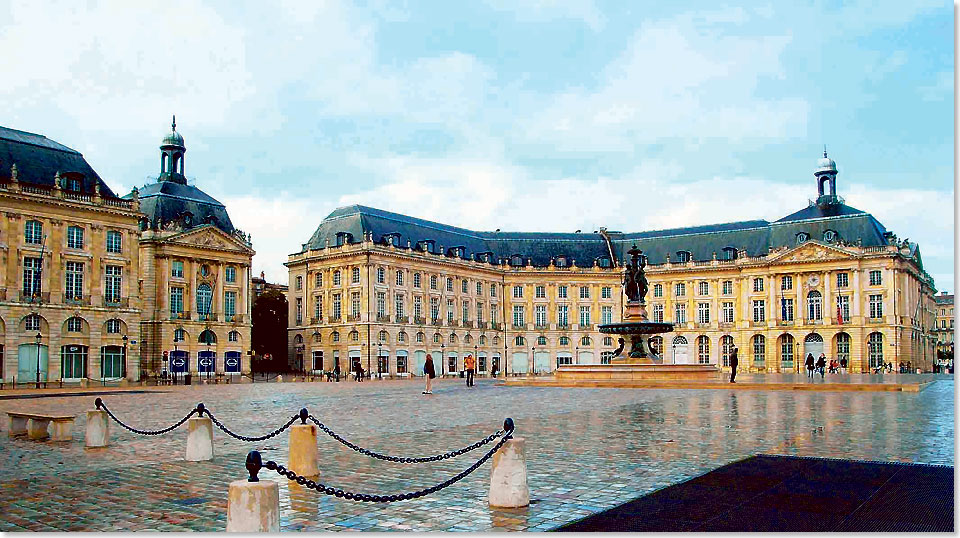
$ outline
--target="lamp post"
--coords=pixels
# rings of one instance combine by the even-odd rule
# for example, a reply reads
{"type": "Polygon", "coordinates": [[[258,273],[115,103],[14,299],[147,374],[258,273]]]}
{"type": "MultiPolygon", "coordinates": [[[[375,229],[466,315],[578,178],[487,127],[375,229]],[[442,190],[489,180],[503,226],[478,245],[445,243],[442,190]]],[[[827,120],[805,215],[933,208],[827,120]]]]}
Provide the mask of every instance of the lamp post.
{"type": "MultiPolygon", "coordinates": [[[[320,341],[320,334],[318,330],[315,330],[313,334],[315,344],[320,341]]],[[[315,351],[312,350],[311,357],[311,369],[316,371],[316,366],[315,362],[313,358],[315,351]]],[[[321,371],[322,369],[322,363],[321,365],[321,371]]],[[[322,377],[322,371],[321,374],[322,377]]],[[[322,354],[322,349],[321,352],[322,354]]]]}
{"type": "MultiPolygon", "coordinates": [[[[207,353],[208,351],[207,360],[209,361],[211,360],[210,356],[211,350],[210,352],[211,346],[211,339],[209,335],[208,335],[206,339],[207,353]]],[[[210,371],[211,369],[209,363],[206,367],[207,379],[209,383],[210,375],[210,371]]]]}
{"type": "Polygon", "coordinates": [[[444,371],[444,364],[446,360],[445,353],[445,345],[442,341],[441,344],[441,355],[440,359],[441,373],[441,377],[445,376],[444,371]]]}
{"type": "Polygon", "coordinates": [[[37,367],[36,388],[39,389],[40,387],[40,379],[41,357],[41,343],[42,335],[39,331],[35,337],[37,345],[37,367]]]}
{"type": "Polygon", "coordinates": [[[378,341],[378,379],[382,381],[382,369],[383,371],[382,363],[383,359],[382,358],[382,341],[378,341]]]}
{"type": "Polygon", "coordinates": [[[475,345],[475,350],[474,357],[477,362],[477,368],[479,371],[479,364],[478,349],[478,345],[475,345]]]}
{"type": "Polygon", "coordinates": [[[799,376],[800,371],[800,367],[799,346],[799,342],[795,342],[795,351],[794,355],[795,371],[799,376]]]}
{"type": "Polygon", "coordinates": [[[533,375],[537,375],[535,357],[535,346],[531,346],[531,362],[532,368],[531,368],[533,375]]]}
{"type": "MultiPolygon", "coordinates": [[[[175,340],[175,351],[173,359],[173,361],[176,361],[180,359],[178,351],[178,342],[177,344],[175,340]]],[[[173,383],[173,385],[176,385],[177,379],[177,373],[176,371],[172,371],[173,383]]],[[[171,363],[175,366],[177,365],[176,362],[171,363]]]]}
{"type": "Polygon", "coordinates": [[[123,350],[121,368],[121,377],[126,379],[126,368],[127,352],[128,336],[125,334],[122,338],[123,346],[123,350]]]}

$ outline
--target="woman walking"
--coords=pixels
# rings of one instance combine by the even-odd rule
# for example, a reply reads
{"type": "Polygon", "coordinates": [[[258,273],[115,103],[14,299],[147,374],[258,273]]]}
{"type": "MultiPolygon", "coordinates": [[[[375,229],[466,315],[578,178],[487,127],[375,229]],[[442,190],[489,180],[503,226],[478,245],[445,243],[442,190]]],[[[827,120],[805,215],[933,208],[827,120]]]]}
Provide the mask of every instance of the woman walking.
{"type": "Polygon", "coordinates": [[[424,365],[424,370],[425,380],[426,385],[423,394],[432,394],[432,379],[436,376],[435,372],[434,365],[431,354],[426,354],[426,361],[424,365]]]}
{"type": "Polygon", "coordinates": [[[815,362],[812,353],[808,353],[808,354],[805,360],[805,366],[807,370],[808,379],[814,379],[814,372],[815,362]]]}
{"type": "Polygon", "coordinates": [[[823,381],[825,374],[826,360],[825,356],[822,352],[817,360],[816,365],[817,370],[820,374],[823,381]]]}

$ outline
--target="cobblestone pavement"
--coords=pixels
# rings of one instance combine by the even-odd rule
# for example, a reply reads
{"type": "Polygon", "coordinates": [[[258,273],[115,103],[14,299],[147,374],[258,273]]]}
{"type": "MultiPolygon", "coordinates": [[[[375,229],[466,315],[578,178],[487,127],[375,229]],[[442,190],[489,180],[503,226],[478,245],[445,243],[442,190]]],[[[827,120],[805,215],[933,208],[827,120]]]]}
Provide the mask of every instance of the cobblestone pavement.
{"type": "MultiPolygon", "coordinates": [[[[191,386],[102,396],[112,411],[132,425],[146,429],[168,426],[201,401],[232,430],[245,435],[261,435],[284,423],[303,406],[348,440],[378,451],[405,456],[433,454],[469,444],[500,428],[507,415],[517,420],[517,436],[525,437],[532,506],[515,510],[491,510],[486,503],[490,463],[444,491],[416,500],[379,506],[326,497],[280,480],[282,530],[538,531],[553,528],[755,453],[763,453],[954,464],[954,382],[943,378],[919,393],[589,389],[497,386],[485,379],[469,390],[458,380],[439,380],[432,396],[421,395],[421,383],[408,381],[191,386]]],[[[93,407],[94,395],[0,401],[0,409],[79,414],[71,442],[37,442],[0,435],[0,463],[6,471],[0,485],[0,530],[86,531],[177,530],[219,531],[225,528],[227,482],[245,477],[244,456],[252,447],[282,464],[287,460],[287,433],[260,443],[242,443],[215,429],[213,462],[184,463],[186,427],[160,437],[141,437],[111,424],[111,447],[90,450],[83,447],[84,411],[93,407]]],[[[483,449],[451,460],[414,466],[369,459],[320,434],[321,482],[366,493],[398,493],[436,484],[473,463],[483,449]]],[[[265,469],[261,476],[279,479],[265,469]]]]}

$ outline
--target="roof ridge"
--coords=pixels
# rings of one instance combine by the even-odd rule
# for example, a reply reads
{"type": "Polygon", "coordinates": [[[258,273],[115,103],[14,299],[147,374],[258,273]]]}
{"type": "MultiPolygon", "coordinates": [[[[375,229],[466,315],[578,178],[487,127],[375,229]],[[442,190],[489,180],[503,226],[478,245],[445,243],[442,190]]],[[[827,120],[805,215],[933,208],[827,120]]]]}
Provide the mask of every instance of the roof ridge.
{"type": "Polygon", "coordinates": [[[0,138],[15,143],[33,146],[65,153],[71,153],[82,156],[82,153],[61,143],[51,139],[41,134],[0,126],[0,138]],[[42,139],[48,144],[40,144],[8,136],[4,136],[4,131],[9,131],[42,139]]]}

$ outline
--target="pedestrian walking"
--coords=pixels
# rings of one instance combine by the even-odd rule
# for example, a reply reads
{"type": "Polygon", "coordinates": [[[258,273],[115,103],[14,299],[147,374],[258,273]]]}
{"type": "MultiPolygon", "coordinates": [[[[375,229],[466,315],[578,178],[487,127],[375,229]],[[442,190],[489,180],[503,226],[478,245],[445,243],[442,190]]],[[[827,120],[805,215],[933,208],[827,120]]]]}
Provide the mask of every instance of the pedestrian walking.
{"type": "Polygon", "coordinates": [[[340,382],[341,372],[340,365],[338,359],[335,363],[333,373],[334,371],[334,375],[336,382],[340,382]]]}
{"type": "Polygon", "coordinates": [[[432,394],[432,380],[436,375],[433,360],[431,354],[426,354],[426,361],[424,365],[424,371],[425,381],[426,385],[423,394],[432,394]]]}
{"type": "Polygon", "coordinates": [[[735,378],[737,373],[738,363],[738,349],[735,347],[733,347],[729,360],[730,361],[731,371],[730,383],[735,383],[735,378]]]}
{"type": "Polygon", "coordinates": [[[357,362],[356,365],[355,373],[355,377],[357,382],[362,382],[363,378],[363,369],[359,362],[357,362]]]}
{"type": "Polygon", "coordinates": [[[847,367],[848,363],[847,358],[844,356],[840,358],[840,365],[841,373],[845,375],[846,373],[847,375],[847,367]]]}
{"type": "Polygon", "coordinates": [[[468,354],[464,360],[464,365],[466,372],[466,386],[470,387],[474,386],[474,380],[476,360],[472,355],[468,354]]]}
{"type": "Polygon", "coordinates": [[[826,361],[825,355],[822,352],[816,362],[816,369],[820,373],[822,381],[825,375],[826,361]]]}
{"type": "Polygon", "coordinates": [[[808,379],[813,379],[814,374],[815,362],[812,353],[808,353],[808,354],[805,360],[805,365],[807,372],[808,379]]]}

